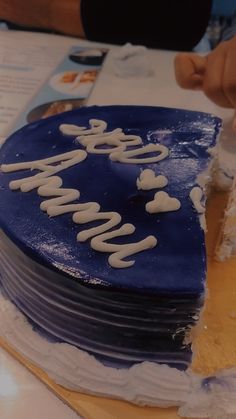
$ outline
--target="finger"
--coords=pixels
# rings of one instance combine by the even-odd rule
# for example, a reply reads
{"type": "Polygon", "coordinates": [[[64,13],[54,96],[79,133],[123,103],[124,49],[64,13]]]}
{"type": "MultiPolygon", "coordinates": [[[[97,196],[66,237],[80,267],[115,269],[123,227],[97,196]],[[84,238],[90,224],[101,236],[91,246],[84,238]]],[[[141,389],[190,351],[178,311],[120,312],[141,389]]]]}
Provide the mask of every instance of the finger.
{"type": "Polygon", "coordinates": [[[206,57],[200,56],[196,54],[192,53],[178,54],[175,58],[175,63],[174,61],[175,69],[175,75],[177,83],[183,88],[188,89],[201,89],[203,82],[203,76],[205,72],[206,66],[206,57]]]}
{"type": "Polygon", "coordinates": [[[235,131],[236,133],[236,109],[234,114],[232,126],[233,131],[235,131]]]}
{"type": "Polygon", "coordinates": [[[232,107],[232,105],[226,94],[223,86],[223,82],[225,75],[225,67],[227,56],[227,47],[226,49],[224,43],[222,43],[211,53],[207,57],[207,61],[206,70],[204,76],[203,86],[203,90],[207,97],[215,103],[220,106],[227,107],[232,107]]]}
{"type": "Polygon", "coordinates": [[[225,95],[230,103],[232,108],[236,109],[236,37],[233,42],[229,41],[225,65],[223,80],[222,85],[223,83],[223,90],[225,95]]]}

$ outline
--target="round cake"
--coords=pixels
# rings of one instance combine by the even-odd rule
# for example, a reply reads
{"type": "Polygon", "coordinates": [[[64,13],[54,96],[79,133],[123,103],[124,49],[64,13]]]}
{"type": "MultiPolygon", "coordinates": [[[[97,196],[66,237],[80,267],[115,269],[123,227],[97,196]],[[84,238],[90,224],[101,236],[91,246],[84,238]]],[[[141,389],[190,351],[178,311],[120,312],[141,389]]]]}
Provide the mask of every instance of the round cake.
{"type": "Polygon", "coordinates": [[[193,391],[209,387],[209,379],[194,375],[189,369],[192,358],[192,328],[198,323],[206,295],[206,258],[204,224],[205,202],[215,165],[215,153],[208,151],[215,147],[221,124],[219,118],[205,113],[165,108],[130,106],[82,108],[32,123],[13,134],[3,146],[0,152],[1,171],[0,176],[1,199],[0,206],[1,243],[1,303],[4,321],[0,322],[0,332],[22,352],[45,369],[59,382],[69,388],[120,398],[143,404],[165,406],[185,405],[190,383],[193,391]],[[50,352],[58,362],[51,363],[41,355],[50,352]],[[19,324],[15,335],[9,333],[15,320],[19,324]]]}

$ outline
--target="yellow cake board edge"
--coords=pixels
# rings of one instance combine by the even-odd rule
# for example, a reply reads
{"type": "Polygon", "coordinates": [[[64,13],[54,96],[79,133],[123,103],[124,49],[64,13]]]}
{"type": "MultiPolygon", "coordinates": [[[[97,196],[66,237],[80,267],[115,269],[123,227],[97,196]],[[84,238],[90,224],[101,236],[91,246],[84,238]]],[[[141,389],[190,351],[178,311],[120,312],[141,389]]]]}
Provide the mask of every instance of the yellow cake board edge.
{"type": "MultiPolygon", "coordinates": [[[[213,360],[208,372],[210,374],[217,369],[217,363],[224,367],[228,367],[236,365],[236,352],[234,348],[234,354],[229,361],[224,358],[224,348],[221,344],[226,343],[227,348],[232,343],[230,335],[227,343],[226,335],[234,327],[235,342],[229,350],[236,347],[235,319],[230,319],[229,315],[232,309],[236,310],[236,257],[224,263],[215,262],[213,256],[215,246],[218,240],[219,232],[219,222],[223,217],[223,211],[226,205],[227,197],[226,193],[218,193],[212,195],[208,203],[207,217],[208,221],[207,247],[208,259],[208,266],[211,294],[204,312],[199,333],[199,338],[195,345],[196,356],[193,363],[193,367],[196,372],[202,373],[202,366],[210,353],[213,360]],[[229,326],[219,330],[221,322],[226,316],[229,321],[229,326]],[[221,293],[224,278],[229,286],[235,284],[233,288],[225,290],[221,293]],[[212,307],[217,310],[216,316],[217,322],[212,324],[212,307]],[[212,346],[216,345],[216,358],[212,357],[212,346]],[[222,299],[226,299],[227,303],[222,304],[222,299]],[[215,336],[215,332],[217,332],[217,338],[214,342],[215,336]],[[208,308],[208,304],[212,302],[208,308]]],[[[177,408],[164,408],[139,407],[127,402],[84,394],[68,390],[54,382],[44,371],[33,364],[19,353],[5,341],[0,338],[0,346],[23,365],[38,378],[60,399],[82,417],[86,419],[158,419],[178,419],[177,408]]]]}

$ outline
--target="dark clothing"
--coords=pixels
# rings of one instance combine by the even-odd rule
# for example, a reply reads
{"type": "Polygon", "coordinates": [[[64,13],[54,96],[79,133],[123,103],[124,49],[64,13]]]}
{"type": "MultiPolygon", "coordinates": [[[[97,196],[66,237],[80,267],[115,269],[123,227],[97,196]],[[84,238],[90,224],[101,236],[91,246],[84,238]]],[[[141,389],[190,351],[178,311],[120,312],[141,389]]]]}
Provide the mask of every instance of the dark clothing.
{"type": "Polygon", "coordinates": [[[212,0],[167,0],[163,1],[157,0],[148,0],[144,1],[132,0],[117,1],[107,0],[82,0],[81,7],[82,20],[86,36],[90,40],[101,42],[116,44],[122,44],[129,42],[133,44],[144,45],[151,48],[155,48],[186,51],[192,49],[200,40],[205,33],[211,12],[212,0]]]}

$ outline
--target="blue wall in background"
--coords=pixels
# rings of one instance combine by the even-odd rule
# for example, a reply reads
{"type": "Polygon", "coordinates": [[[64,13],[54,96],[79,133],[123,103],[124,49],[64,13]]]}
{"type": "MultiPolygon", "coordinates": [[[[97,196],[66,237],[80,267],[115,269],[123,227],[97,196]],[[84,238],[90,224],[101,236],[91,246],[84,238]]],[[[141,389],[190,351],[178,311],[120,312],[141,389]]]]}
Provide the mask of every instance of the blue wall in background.
{"type": "Polygon", "coordinates": [[[236,10],[236,0],[213,0],[213,6],[212,13],[213,15],[217,15],[232,16],[232,15],[236,10]]]}

